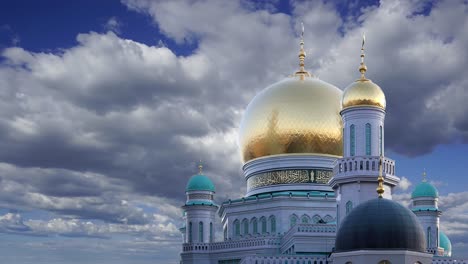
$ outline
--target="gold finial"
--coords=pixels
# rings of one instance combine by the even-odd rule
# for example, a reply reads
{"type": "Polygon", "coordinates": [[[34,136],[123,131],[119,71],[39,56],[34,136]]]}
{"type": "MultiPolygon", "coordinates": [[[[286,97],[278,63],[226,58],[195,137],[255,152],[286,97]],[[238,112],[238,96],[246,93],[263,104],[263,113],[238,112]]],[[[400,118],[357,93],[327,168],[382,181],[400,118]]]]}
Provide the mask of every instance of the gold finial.
{"type": "Polygon", "coordinates": [[[424,182],[426,182],[427,181],[426,176],[426,172],[425,167],[422,174],[423,179],[421,180],[424,182]]]}
{"type": "Polygon", "coordinates": [[[383,185],[384,179],[382,175],[383,168],[382,170],[383,164],[383,157],[384,156],[380,155],[379,162],[379,172],[378,183],[377,192],[379,196],[381,199],[384,192],[384,187],[383,185]]]}
{"type": "Polygon", "coordinates": [[[298,76],[303,80],[305,76],[310,77],[311,75],[310,73],[305,70],[305,62],[306,53],[304,49],[304,24],[301,22],[302,31],[301,32],[300,49],[298,57],[299,57],[299,64],[300,68],[299,69],[295,74],[297,76],[298,76]]]}
{"type": "Polygon", "coordinates": [[[202,174],[203,164],[202,166],[202,162],[200,159],[198,167],[199,171],[200,176],[202,174]]]}
{"type": "Polygon", "coordinates": [[[361,74],[360,80],[368,80],[365,77],[365,73],[367,70],[367,68],[364,62],[365,53],[364,52],[365,38],[365,34],[363,34],[362,39],[361,56],[360,54],[361,59],[360,68],[359,66],[359,71],[361,74]]]}

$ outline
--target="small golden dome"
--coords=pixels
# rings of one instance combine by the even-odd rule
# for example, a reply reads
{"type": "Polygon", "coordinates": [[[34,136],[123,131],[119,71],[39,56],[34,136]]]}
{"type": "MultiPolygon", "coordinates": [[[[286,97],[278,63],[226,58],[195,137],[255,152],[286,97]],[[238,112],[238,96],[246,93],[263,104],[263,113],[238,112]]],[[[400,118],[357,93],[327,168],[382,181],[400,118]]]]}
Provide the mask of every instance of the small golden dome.
{"type": "Polygon", "coordinates": [[[378,85],[367,79],[359,79],[347,87],[344,91],[342,99],[342,107],[343,109],[356,106],[373,106],[381,108],[385,110],[386,106],[386,101],[384,93],[378,85]]]}
{"type": "Polygon", "coordinates": [[[239,134],[239,145],[242,158],[244,162],[257,158],[273,155],[288,154],[312,154],[342,156],[342,126],[340,114],[341,109],[340,100],[343,92],[334,86],[316,78],[300,75],[295,75],[272,85],[260,92],[249,104],[241,122],[239,134]]]}
{"type": "Polygon", "coordinates": [[[357,106],[372,106],[381,108],[385,110],[386,106],[386,102],[385,95],[380,87],[364,76],[367,70],[367,67],[364,62],[364,58],[365,56],[364,52],[365,38],[364,34],[362,40],[361,55],[360,54],[361,60],[359,71],[361,73],[361,77],[346,88],[344,91],[342,99],[342,108],[344,109],[357,106]]]}

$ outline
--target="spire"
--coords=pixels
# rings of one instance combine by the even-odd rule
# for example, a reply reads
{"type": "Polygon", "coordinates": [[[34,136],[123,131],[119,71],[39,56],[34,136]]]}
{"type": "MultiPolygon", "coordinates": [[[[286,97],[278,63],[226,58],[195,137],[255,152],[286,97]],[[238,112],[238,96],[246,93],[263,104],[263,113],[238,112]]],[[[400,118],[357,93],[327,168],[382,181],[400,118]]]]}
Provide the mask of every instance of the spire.
{"type": "Polygon", "coordinates": [[[312,75],[307,71],[305,69],[305,62],[306,53],[304,49],[304,24],[301,22],[302,31],[301,32],[300,48],[298,56],[299,58],[299,64],[300,68],[299,69],[295,74],[295,76],[300,76],[301,80],[303,80],[305,76],[309,77],[312,75]]]}
{"type": "Polygon", "coordinates": [[[199,171],[199,175],[202,175],[202,171],[203,167],[202,162],[200,159],[198,167],[199,171]]]}
{"type": "Polygon", "coordinates": [[[376,189],[380,199],[382,196],[384,192],[384,187],[383,185],[384,179],[382,175],[383,160],[383,156],[381,155],[380,154],[379,163],[379,170],[378,185],[377,189],[376,189]]]}
{"type": "Polygon", "coordinates": [[[427,181],[426,176],[426,172],[425,167],[422,174],[422,179],[423,177],[422,181],[425,182],[427,181]]]}
{"type": "Polygon", "coordinates": [[[367,68],[364,62],[365,53],[364,52],[365,38],[365,34],[363,34],[362,39],[361,56],[360,54],[361,59],[360,68],[359,66],[359,71],[361,74],[360,80],[368,80],[365,77],[365,73],[367,70],[367,68]]]}

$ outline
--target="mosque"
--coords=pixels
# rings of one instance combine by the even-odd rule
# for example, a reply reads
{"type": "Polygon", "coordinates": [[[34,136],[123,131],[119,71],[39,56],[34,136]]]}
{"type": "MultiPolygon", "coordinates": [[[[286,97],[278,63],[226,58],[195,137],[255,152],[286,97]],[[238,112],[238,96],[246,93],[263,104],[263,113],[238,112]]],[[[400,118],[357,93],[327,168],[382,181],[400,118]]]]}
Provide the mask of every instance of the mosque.
{"type": "Polygon", "coordinates": [[[255,96],[248,106],[241,122],[239,133],[239,146],[243,162],[243,172],[247,187],[246,195],[238,199],[230,199],[218,205],[214,203],[215,187],[212,181],[200,171],[189,179],[185,190],[187,199],[183,207],[185,224],[180,230],[183,236],[181,264],[355,264],[360,263],[393,264],[468,263],[468,261],[452,258],[451,242],[438,222],[442,212],[438,209],[438,190],[424,179],[412,192],[410,209],[392,200],[393,189],[400,181],[395,169],[395,161],[385,156],[385,129],[386,99],[382,89],[365,76],[367,68],[364,62],[364,38],[361,51],[360,76],[343,91],[306,71],[304,65],[305,56],[304,41],[301,37],[299,57],[299,70],[287,78],[268,87],[255,96]],[[221,241],[215,241],[216,213],[220,216],[223,233],[221,241]]]}

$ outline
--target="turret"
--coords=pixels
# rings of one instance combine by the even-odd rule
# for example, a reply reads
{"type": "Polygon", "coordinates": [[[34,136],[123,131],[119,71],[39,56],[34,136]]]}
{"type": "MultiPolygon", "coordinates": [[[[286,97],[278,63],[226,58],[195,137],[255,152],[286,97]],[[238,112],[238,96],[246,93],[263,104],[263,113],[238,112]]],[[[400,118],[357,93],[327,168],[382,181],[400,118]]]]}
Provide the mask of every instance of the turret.
{"type": "Polygon", "coordinates": [[[426,172],[424,172],[422,182],[417,185],[413,191],[411,197],[411,208],[420,221],[425,233],[425,237],[427,246],[427,251],[435,255],[444,256],[444,249],[440,245],[439,241],[440,233],[440,216],[442,212],[438,208],[438,199],[439,195],[437,189],[430,183],[426,179],[426,172]]]}
{"type": "Polygon", "coordinates": [[[191,177],[186,186],[186,193],[187,199],[185,205],[183,206],[185,222],[185,229],[182,228],[181,231],[185,231],[184,243],[209,243],[214,241],[215,233],[215,215],[218,207],[214,202],[215,187],[212,181],[202,173],[202,166],[200,163],[199,168],[199,173],[191,177]]]}
{"type": "Polygon", "coordinates": [[[367,67],[364,62],[364,37],[361,52],[361,61],[359,69],[361,76],[344,90],[342,98],[342,109],[340,113],[343,126],[343,158],[337,160],[334,169],[334,176],[329,183],[336,193],[338,202],[337,211],[338,225],[355,206],[374,198],[374,191],[380,163],[382,162],[384,198],[392,199],[392,189],[399,183],[399,178],[395,176],[395,162],[385,156],[384,147],[384,128],[386,101],[385,96],[381,88],[366,77],[367,67]]]}

